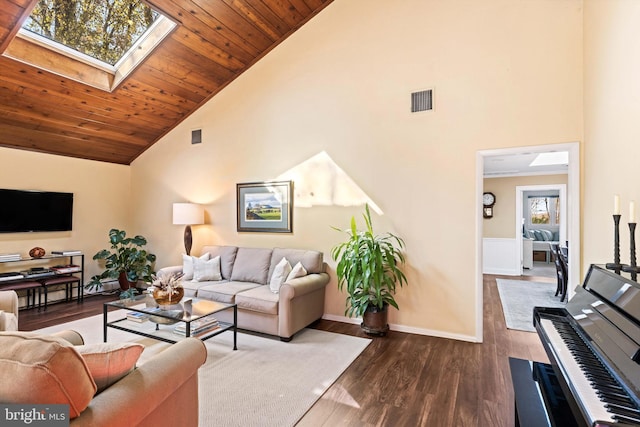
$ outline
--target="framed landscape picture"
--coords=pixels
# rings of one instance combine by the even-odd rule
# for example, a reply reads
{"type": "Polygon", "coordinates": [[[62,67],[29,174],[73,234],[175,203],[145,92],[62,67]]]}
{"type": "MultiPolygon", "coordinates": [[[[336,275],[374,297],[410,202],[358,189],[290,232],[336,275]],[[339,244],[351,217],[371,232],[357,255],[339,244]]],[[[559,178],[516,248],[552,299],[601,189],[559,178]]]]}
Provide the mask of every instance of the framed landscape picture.
{"type": "Polygon", "coordinates": [[[293,181],[280,181],[276,182],[237,183],[237,232],[273,232],[292,233],[292,225],[293,181]]]}

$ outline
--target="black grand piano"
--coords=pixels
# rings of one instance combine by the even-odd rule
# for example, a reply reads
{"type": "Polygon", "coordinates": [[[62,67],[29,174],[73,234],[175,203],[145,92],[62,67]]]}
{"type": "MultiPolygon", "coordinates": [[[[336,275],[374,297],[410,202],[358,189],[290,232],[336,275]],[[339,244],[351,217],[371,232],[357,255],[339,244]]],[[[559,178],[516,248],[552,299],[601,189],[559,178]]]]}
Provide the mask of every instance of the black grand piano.
{"type": "Polygon", "coordinates": [[[516,415],[515,426],[526,427],[556,426],[560,427],[583,426],[640,426],[640,284],[630,279],[592,264],[582,286],[577,288],[575,296],[567,303],[566,308],[535,307],[533,314],[533,321],[551,363],[547,364],[512,358],[509,360],[515,395],[516,415]]]}

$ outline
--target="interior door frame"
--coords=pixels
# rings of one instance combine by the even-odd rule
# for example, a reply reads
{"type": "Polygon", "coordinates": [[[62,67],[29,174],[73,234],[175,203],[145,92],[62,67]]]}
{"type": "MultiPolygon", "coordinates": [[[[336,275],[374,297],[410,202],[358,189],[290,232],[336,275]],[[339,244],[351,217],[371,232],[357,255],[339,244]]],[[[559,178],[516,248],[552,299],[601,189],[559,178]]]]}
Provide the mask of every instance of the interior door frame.
{"type": "Polygon", "coordinates": [[[490,156],[516,154],[530,152],[567,151],[569,156],[567,187],[567,239],[570,243],[569,257],[568,292],[569,299],[573,294],[573,286],[581,282],[580,278],[581,272],[580,206],[580,146],[579,142],[566,143],[484,150],[478,150],[476,157],[476,255],[475,259],[476,281],[475,293],[476,307],[476,342],[483,342],[483,275],[482,271],[483,261],[482,247],[483,233],[482,198],[484,187],[484,158],[490,156]]]}

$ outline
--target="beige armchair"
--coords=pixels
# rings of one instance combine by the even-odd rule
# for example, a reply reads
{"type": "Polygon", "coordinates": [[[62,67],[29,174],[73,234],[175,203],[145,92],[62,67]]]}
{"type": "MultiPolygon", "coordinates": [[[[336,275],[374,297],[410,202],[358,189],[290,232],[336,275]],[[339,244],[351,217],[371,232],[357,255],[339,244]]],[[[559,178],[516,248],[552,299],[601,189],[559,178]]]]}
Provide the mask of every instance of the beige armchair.
{"type": "Polygon", "coordinates": [[[0,331],[18,331],[18,316],[19,312],[18,297],[16,291],[0,291],[0,331]]]}
{"type": "Polygon", "coordinates": [[[0,332],[0,370],[2,377],[0,384],[0,402],[19,404],[27,402],[34,404],[56,403],[69,405],[70,427],[128,426],[147,427],[165,426],[198,427],[199,408],[198,389],[198,370],[206,362],[207,350],[203,342],[196,338],[187,338],[154,355],[136,367],[120,378],[115,378],[120,367],[130,357],[117,352],[117,347],[97,348],[93,344],[93,352],[104,352],[104,356],[94,353],[90,363],[86,361],[86,350],[75,351],[74,346],[82,346],[85,342],[79,333],[69,330],[47,336],[32,332],[0,332]],[[116,381],[96,394],[97,384],[94,380],[96,374],[102,377],[107,376],[116,381]],[[95,364],[104,358],[105,369],[96,368],[95,364]]]}

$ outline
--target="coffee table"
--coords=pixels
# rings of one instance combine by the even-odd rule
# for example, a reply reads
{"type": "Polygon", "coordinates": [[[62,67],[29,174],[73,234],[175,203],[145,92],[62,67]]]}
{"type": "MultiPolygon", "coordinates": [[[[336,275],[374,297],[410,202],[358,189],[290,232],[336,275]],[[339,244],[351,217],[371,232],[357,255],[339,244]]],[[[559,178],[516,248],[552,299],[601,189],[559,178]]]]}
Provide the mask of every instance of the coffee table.
{"type": "Polygon", "coordinates": [[[203,341],[229,330],[233,330],[233,350],[237,350],[237,305],[195,298],[184,298],[179,305],[159,306],[149,293],[132,298],[104,303],[103,312],[103,334],[104,342],[107,342],[107,334],[108,328],[112,328],[170,343],[175,343],[187,337],[196,337],[203,341]],[[233,310],[233,323],[223,322],[215,319],[215,314],[227,310],[233,310]],[[119,319],[108,321],[108,313],[115,309],[126,310],[119,319]],[[131,319],[138,316],[138,321],[131,319]]]}

